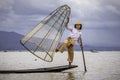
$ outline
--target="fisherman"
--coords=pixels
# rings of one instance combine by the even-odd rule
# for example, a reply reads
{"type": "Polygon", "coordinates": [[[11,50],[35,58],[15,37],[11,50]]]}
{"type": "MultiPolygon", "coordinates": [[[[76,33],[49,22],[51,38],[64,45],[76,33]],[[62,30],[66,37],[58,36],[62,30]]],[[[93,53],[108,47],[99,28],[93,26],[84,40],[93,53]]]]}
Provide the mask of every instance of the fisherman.
{"type": "Polygon", "coordinates": [[[68,35],[67,40],[66,38],[58,49],[56,49],[56,52],[61,51],[59,52],[63,53],[67,47],[68,49],[68,59],[67,59],[69,63],[69,66],[71,66],[72,61],[73,63],[74,53],[74,46],[77,41],[80,45],[82,49],[82,44],[80,43],[81,31],[82,27],[82,23],[81,22],[77,22],[75,23],[73,28],[68,27],[69,19],[68,17],[67,19],[66,26],[67,30],[69,30],[71,32],[69,36],[68,35]]]}

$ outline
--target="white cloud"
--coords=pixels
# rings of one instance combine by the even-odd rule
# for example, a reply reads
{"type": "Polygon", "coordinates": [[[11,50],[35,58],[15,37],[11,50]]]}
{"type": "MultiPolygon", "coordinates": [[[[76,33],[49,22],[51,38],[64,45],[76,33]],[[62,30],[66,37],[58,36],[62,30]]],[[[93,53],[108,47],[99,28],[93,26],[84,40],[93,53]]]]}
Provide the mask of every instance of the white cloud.
{"type": "MultiPolygon", "coordinates": [[[[70,26],[73,26],[74,22],[78,20],[82,21],[83,25],[83,36],[87,43],[94,44],[92,43],[97,44],[99,39],[104,39],[104,41],[100,41],[99,45],[100,44],[105,43],[110,44],[112,45],[110,41],[108,41],[109,38],[112,41],[119,41],[120,39],[116,36],[120,35],[119,31],[120,19],[120,1],[118,0],[1,0],[0,3],[0,30],[6,31],[14,31],[23,34],[27,33],[29,31],[45,17],[52,11],[56,9],[58,7],[62,5],[66,4],[70,6],[72,10],[71,15],[70,26]],[[100,37],[97,36],[100,34],[100,37]],[[107,40],[107,36],[108,38],[107,40]]],[[[66,36],[65,34],[64,38],[66,36]]]]}
{"type": "Polygon", "coordinates": [[[15,4],[13,6],[13,10],[14,10],[16,14],[25,15],[37,15],[35,14],[39,15],[37,14],[42,15],[46,15],[51,12],[51,11],[55,9],[59,6],[57,1],[59,0],[54,1],[46,0],[15,0],[15,4]]]}
{"type": "Polygon", "coordinates": [[[14,2],[14,0],[1,0],[0,3],[0,9],[1,9],[5,8],[4,9],[13,7],[11,6],[14,2]]]}
{"type": "Polygon", "coordinates": [[[108,10],[115,13],[120,15],[120,11],[114,6],[110,5],[107,5],[106,8],[108,10]]]}

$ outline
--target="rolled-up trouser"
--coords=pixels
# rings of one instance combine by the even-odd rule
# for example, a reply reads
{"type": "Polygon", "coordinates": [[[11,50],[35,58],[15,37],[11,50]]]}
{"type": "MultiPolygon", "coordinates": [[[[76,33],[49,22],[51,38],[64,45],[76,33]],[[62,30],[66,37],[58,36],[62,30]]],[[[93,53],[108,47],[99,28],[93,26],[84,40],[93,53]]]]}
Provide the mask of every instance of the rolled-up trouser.
{"type": "Polygon", "coordinates": [[[61,46],[60,46],[58,50],[62,53],[66,50],[67,47],[68,49],[68,59],[66,59],[70,62],[73,62],[74,54],[74,46],[75,42],[71,37],[67,37],[69,38],[65,39],[61,46]]]}

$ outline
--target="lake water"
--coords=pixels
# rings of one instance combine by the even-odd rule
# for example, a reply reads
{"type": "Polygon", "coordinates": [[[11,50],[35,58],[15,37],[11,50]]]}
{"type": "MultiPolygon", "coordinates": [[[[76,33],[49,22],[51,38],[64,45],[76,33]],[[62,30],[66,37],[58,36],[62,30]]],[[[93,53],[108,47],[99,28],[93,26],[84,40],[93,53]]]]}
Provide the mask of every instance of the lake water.
{"type": "MultiPolygon", "coordinates": [[[[0,73],[0,80],[120,80],[120,52],[118,51],[102,51],[95,53],[90,52],[86,51],[85,52],[85,57],[87,69],[87,70],[86,74],[84,71],[84,67],[83,64],[81,51],[75,51],[74,62],[72,63],[79,66],[76,68],[67,70],[62,72],[52,73],[30,73],[12,74],[4,74],[0,73]]],[[[35,57],[35,56],[28,52],[0,52],[0,70],[7,70],[28,69],[41,68],[48,67],[59,66],[68,64],[67,59],[67,52],[62,53],[64,54],[58,53],[55,54],[53,62],[50,63],[48,62],[43,61],[35,57]]]]}

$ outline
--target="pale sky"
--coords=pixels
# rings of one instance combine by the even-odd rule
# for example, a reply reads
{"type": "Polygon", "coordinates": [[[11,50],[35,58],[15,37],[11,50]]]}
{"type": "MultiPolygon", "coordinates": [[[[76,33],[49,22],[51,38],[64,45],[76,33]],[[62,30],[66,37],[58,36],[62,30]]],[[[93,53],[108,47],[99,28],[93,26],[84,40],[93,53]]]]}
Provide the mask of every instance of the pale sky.
{"type": "MultiPolygon", "coordinates": [[[[85,44],[92,45],[114,46],[120,46],[120,23],[120,0],[0,0],[0,31],[13,31],[21,34],[25,34],[33,28],[34,28],[36,24],[38,24],[41,20],[58,7],[62,5],[66,4],[71,7],[71,13],[69,26],[72,27],[73,27],[75,21],[81,21],[83,24],[82,37],[85,44]]],[[[66,37],[67,37],[68,33],[66,30],[65,32],[62,39],[66,37]]]]}

